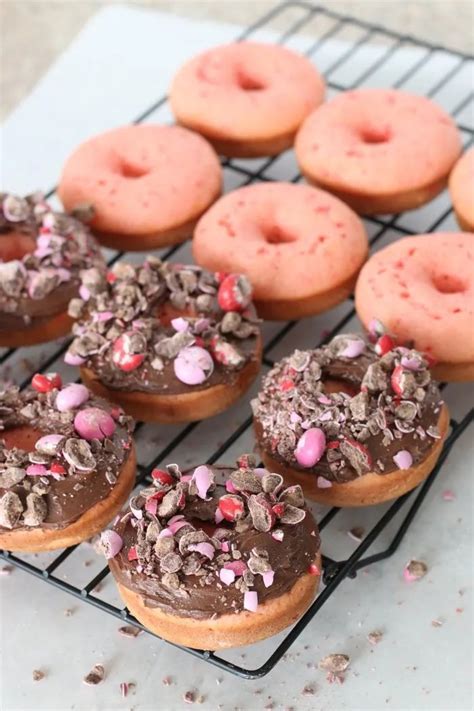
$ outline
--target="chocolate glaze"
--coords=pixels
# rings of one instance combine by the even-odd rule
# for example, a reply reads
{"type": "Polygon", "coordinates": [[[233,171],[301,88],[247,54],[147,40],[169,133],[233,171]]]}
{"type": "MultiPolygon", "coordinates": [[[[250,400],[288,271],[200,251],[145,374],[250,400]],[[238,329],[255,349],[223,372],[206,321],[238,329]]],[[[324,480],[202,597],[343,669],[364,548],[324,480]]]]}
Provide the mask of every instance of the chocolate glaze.
{"type": "Polygon", "coordinates": [[[3,192],[0,196],[0,239],[15,239],[15,234],[22,234],[32,237],[36,244],[33,252],[25,254],[22,258],[0,263],[0,331],[26,329],[33,325],[39,325],[50,317],[66,311],[69,302],[78,292],[81,270],[94,267],[104,270],[105,264],[99,248],[89,231],[83,223],[72,217],[52,210],[40,194],[20,198],[3,192]]]}
{"type": "Polygon", "coordinates": [[[197,267],[165,263],[149,256],[142,265],[137,266],[121,263],[114,266],[108,281],[92,270],[83,275],[83,284],[89,293],[86,300],[75,299],[70,306],[70,314],[79,320],[73,329],[76,336],[66,357],[81,358],[85,366],[91,369],[102,383],[111,389],[177,395],[206,389],[219,384],[233,385],[238,379],[240,370],[250,361],[259,359],[260,338],[255,311],[251,304],[239,312],[222,311],[217,302],[218,281],[216,276],[197,267]],[[175,374],[174,361],[180,350],[193,345],[198,345],[213,354],[214,369],[204,382],[196,385],[182,383],[175,374]],[[125,371],[113,359],[114,345],[119,338],[131,334],[140,342],[131,351],[145,357],[133,370],[125,371]],[[172,308],[174,318],[181,315],[187,323],[186,333],[179,334],[164,315],[172,308]],[[215,341],[222,347],[229,349],[223,362],[216,354],[215,341]],[[168,342],[174,337],[183,339],[180,347],[168,342]],[[111,315],[106,321],[100,321],[100,314],[105,312],[111,315]]]}
{"type": "Polygon", "coordinates": [[[10,486],[0,486],[0,515],[3,522],[7,513],[4,509],[6,495],[12,492],[18,496],[23,507],[23,514],[6,526],[0,525],[0,530],[22,530],[30,528],[61,529],[72,523],[95,504],[107,498],[120,475],[120,471],[129,456],[131,445],[132,420],[124,415],[119,409],[92,395],[85,403],[66,412],[59,412],[55,406],[58,389],[42,395],[31,388],[19,393],[17,386],[2,383],[0,393],[0,426],[8,440],[8,445],[0,438],[0,480],[11,473],[13,467],[24,472],[22,480],[10,486]],[[47,434],[58,434],[64,436],[55,454],[44,458],[44,464],[47,470],[53,462],[64,467],[64,475],[55,479],[50,471],[46,476],[31,476],[26,474],[26,469],[39,455],[32,446],[31,451],[14,446],[16,434],[20,437],[31,432],[32,443],[47,434]],[[101,440],[86,441],[79,436],[74,426],[74,419],[78,412],[91,407],[97,407],[115,417],[116,429],[112,436],[101,440]],[[72,438],[85,442],[90,448],[95,464],[93,471],[80,471],[65,458],[64,451],[67,441],[72,438]],[[43,520],[25,526],[23,519],[27,504],[27,496],[37,492],[46,505],[46,514],[43,520]]]}
{"type": "Polygon", "coordinates": [[[353,358],[341,355],[352,343],[363,340],[362,335],[338,336],[328,345],[313,351],[298,351],[278,362],[265,378],[259,395],[252,403],[256,432],[260,446],[278,461],[295,469],[323,477],[332,482],[345,483],[372,471],[384,476],[399,469],[393,458],[401,451],[409,452],[415,466],[425,458],[440,435],[437,428],[442,402],[437,384],[432,382],[427,362],[419,352],[398,346],[383,356],[377,355],[372,344],[366,341],[363,352],[353,358]],[[327,447],[322,457],[312,468],[301,467],[295,457],[297,443],[306,430],[313,427],[321,428],[334,449],[327,447]],[[410,361],[418,364],[417,370],[401,367],[403,392],[398,395],[393,389],[391,379],[394,368],[410,361]],[[350,395],[346,392],[331,392],[333,388],[325,387],[335,380],[351,385],[355,390],[350,395]],[[349,440],[364,448],[368,456],[359,457],[353,446],[348,450],[341,443],[349,440]],[[319,401],[320,396],[326,396],[330,401],[319,401]]]}
{"type": "MultiPolygon", "coordinates": [[[[170,586],[160,567],[160,561],[152,551],[135,561],[127,559],[132,546],[138,551],[152,519],[146,512],[141,522],[126,514],[114,529],[123,538],[123,548],[109,563],[116,580],[140,596],[147,607],[157,607],[170,614],[197,619],[215,618],[221,615],[242,612],[245,590],[257,591],[259,604],[287,593],[314,561],[319,550],[320,542],[317,526],[311,514],[303,504],[299,511],[304,520],[294,524],[284,524],[277,520],[268,531],[257,530],[253,519],[248,515],[246,524],[223,522],[215,524],[215,515],[220,497],[227,493],[223,484],[236,469],[225,467],[211,467],[218,485],[207,496],[208,500],[199,499],[191,483],[185,485],[186,505],[180,513],[198,530],[204,530],[219,547],[219,539],[229,543],[229,554],[217,549],[212,560],[196,553],[202,566],[197,574],[185,574],[180,570],[174,586],[170,586]],[[231,585],[222,584],[218,573],[226,562],[239,561],[247,563],[255,554],[256,549],[274,572],[273,584],[266,588],[261,574],[238,576],[231,585]],[[272,536],[275,530],[283,535],[281,542],[272,536]],[[244,530],[238,530],[241,524],[244,530]]],[[[239,491],[248,512],[247,503],[250,492],[239,491]]],[[[182,528],[173,536],[177,540],[191,528],[182,528]]],[[[276,496],[266,495],[267,500],[276,504],[276,496]]],[[[166,526],[166,519],[158,516],[161,525],[166,526]]],[[[296,495],[304,501],[299,487],[291,487],[299,490],[296,495]]],[[[253,468],[248,466],[239,470],[253,472],[253,468]]],[[[172,470],[176,472],[176,465],[172,465],[172,470]]]]}

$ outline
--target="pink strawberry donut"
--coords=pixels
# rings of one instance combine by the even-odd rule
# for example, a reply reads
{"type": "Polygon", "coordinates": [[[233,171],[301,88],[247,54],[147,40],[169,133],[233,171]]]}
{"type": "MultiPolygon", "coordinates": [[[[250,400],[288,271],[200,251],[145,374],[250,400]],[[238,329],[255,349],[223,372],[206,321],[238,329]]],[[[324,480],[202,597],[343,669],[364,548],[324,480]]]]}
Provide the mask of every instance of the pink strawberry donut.
{"type": "Polygon", "coordinates": [[[458,223],[463,230],[474,232],[474,148],[472,148],[464,153],[455,166],[449,178],[449,188],[458,223]]]}
{"type": "Polygon", "coordinates": [[[117,128],[92,138],[80,145],[69,158],[64,166],[58,190],[60,198],[66,210],[71,211],[85,205],[91,205],[94,211],[91,226],[98,239],[106,246],[123,250],[148,250],[181,242],[189,237],[196,221],[221,193],[221,169],[217,156],[211,146],[201,137],[182,127],[158,125],[134,125],[117,128]]]}
{"type": "Polygon", "coordinates": [[[277,320],[296,319],[328,309],[341,302],[352,292],[357,275],[368,254],[368,240],[363,224],[354,212],[334,196],[310,186],[267,182],[243,187],[224,196],[201,218],[194,233],[193,252],[197,263],[213,271],[242,273],[248,276],[254,288],[254,302],[260,317],[277,320]]]}
{"type": "Polygon", "coordinates": [[[362,270],[356,286],[356,309],[360,319],[367,328],[373,318],[379,320],[385,328],[403,342],[410,341],[416,349],[425,353],[435,359],[434,374],[438,380],[461,381],[474,380],[474,235],[470,233],[433,233],[401,239],[376,253],[371,257],[362,270]]]}
{"type": "Polygon", "coordinates": [[[187,62],[174,77],[170,92],[170,102],[178,123],[199,132],[209,140],[220,154],[231,157],[254,157],[275,155],[292,146],[296,132],[302,122],[324,99],[324,81],[308,59],[281,46],[251,42],[241,42],[217,47],[201,54],[187,62]]]}
{"type": "Polygon", "coordinates": [[[377,214],[396,213],[415,208],[431,200],[445,187],[449,173],[461,151],[461,140],[454,121],[438,106],[426,98],[399,91],[372,88],[349,91],[341,94],[312,113],[299,130],[295,144],[297,159],[302,172],[310,182],[334,193],[361,214],[377,214]]]}

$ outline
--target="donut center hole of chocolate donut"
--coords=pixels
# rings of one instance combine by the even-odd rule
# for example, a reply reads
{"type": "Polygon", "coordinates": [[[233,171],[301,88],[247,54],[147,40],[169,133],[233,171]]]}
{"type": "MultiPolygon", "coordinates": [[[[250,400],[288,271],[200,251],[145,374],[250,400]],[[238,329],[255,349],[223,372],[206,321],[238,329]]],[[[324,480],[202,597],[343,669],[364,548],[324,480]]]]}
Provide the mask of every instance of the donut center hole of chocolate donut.
{"type": "Polygon", "coordinates": [[[44,433],[34,428],[25,425],[25,426],[12,427],[0,433],[0,437],[4,440],[6,449],[9,450],[14,448],[18,448],[28,452],[34,451],[37,440],[41,438],[44,433]]]}
{"type": "Polygon", "coordinates": [[[448,294],[461,293],[466,290],[466,286],[462,280],[459,277],[447,274],[439,274],[432,277],[432,283],[437,291],[443,294],[448,294]]]}
{"type": "Polygon", "coordinates": [[[36,248],[36,240],[30,235],[12,230],[6,233],[0,234],[0,261],[5,262],[16,260],[20,260],[25,256],[34,252],[36,248]]]}
{"type": "Polygon", "coordinates": [[[363,143],[368,144],[380,144],[387,143],[391,137],[391,133],[389,127],[378,127],[373,126],[362,128],[360,134],[363,143]]]}
{"type": "Polygon", "coordinates": [[[243,69],[238,69],[236,75],[236,80],[238,85],[241,90],[248,92],[255,92],[264,90],[266,87],[262,81],[256,77],[251,75],[243,69]]]}
{"type": "Polygon", "coordinates": [[[141,178],[149,173],[148,169],[133,163],[126,161],[122,160],[119,167],[119,171],[122,176],[126,178],[133,179],[141,178]]]}
{"type": "Polygon", "coordinates": [[[270,244],[281,244],[294,242],[299,238],[294,234],[293,234],[286,229],[278,225],[274,224],[268,224],[263,226],[262,231],[265,241],[270,244]]]}

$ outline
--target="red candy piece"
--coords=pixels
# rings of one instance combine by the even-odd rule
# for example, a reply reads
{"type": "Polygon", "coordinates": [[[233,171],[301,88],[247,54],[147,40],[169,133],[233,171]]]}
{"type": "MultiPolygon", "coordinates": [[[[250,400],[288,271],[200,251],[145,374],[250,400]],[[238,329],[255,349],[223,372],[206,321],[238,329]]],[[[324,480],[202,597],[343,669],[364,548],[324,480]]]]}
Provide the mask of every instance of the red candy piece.
{"type": "Polygon", "coordinates": [[[284,379],[279,382],[280,390],[285,392],[292,389],[296,386],[295,385],[293,381],[289,379],[284,379]]]}
{"type": "Polygon", "coordinates": [[[404,370],[402,366],[398,364],[394,369],[391,376],[391,385],[393,390],[396,394],[402,396],[403,392],[401,385],[401,378],[403,374],[404,370]]]}
{"type": "Polygon", "coordinates": [[[372,465],[372,457],[367,447],[361,443],[356,440],[351,439],[346,437],[346,442],[350,443],[350,445],[361,452],[366,459],[367,466],[370,468],[372,465]]]}
{"type": "Polygon", "coordinates": [[[395,344],[392,338],[389,335],[383,334],[377,341],[374,347],[376,354],[380,356],[383,356],[389,352],[394,348],[395,344]]]}
{"type": "Polygon", "coordinates": [[[136,551],[135,547],[131,547],[128,552],[128,560],[131,561],[138,560],[138,555],[136,551]]]}
{"type": "Polygon", "coordinates": [[[126,372],[132,371],[141,365],[145,358],[145,354],[134,354],[127,352],[126,344],[128,339],[125,334],[121,336],[114,342],[112,350],[112,361],[122,370],[126,372]]]}
{"type": "Polygon", "coordinates": [[[327,441],[326,448],[329,449],[338,449],[340,444],[338,440],[333,440],[328,442],[327,441]]]}
{"type": "Polygon", "coordinates": [[[227,272],[223,272],[217,271],[219,272],[215,272],[215,277],[218,283],[220,284],[228,275],[228,273],[227,272]]]}
{"type": "Polygon", "coordinates": [[[244,513],[244,503],[239,497],[232,495],[224,495],[219,500],[218,506],[225,520],[233,522],[242,517],[244,513]]]}
{"type": "Polygon", "coordinates": [[[51,391],[54,389],[60,389],[62,386],[62,380],[59,374],[55,373],[50,373],[46,375],[38,373],[33,376],[31,383],[32,387],[39,393],[46,393],[51,391]]]}
{"type": "Polygon", "coordinates": [[[276,503],[272,508],[273,513],[279,518],[284,514],[285,508],[286,508],[284,503],[276,503]]]}
{"type": "Polygon", "coordinates": [[[217,297],[218,303],[221,309],[225,311],[242,311],[251,303],[251,291],[250,286],[246,278],[236,274],[230,274],[224,278],[219,287],[217,297]]]}
{"type": "Polygon", "coordinates": [[[50,466],[50,470],[51,472],[56,473],[62,475],[66,474],[66,469],[58,462],[53,462],[50,466]]]}
{"type": "Polygon", "coordinates": [[[174,484],[174,478],[167,471],[158,469],[154,469],[151,473],[152,478],[157,481],[164,486],[170,485],[174,484]]]}
{"type": "Polygon", "coordinates": [[[307,572],[311,575],[320,575],[320,569],[313,563],[311,564],[310,564],[307,570],[307,572]]]}
{"type": "Polygon", "coordinates": [[[112,284],[113,283],[116,281],[117,277],[115,273],[111,271],[110,270],[107,274],[106,278],[108,283],[112,284]]]}

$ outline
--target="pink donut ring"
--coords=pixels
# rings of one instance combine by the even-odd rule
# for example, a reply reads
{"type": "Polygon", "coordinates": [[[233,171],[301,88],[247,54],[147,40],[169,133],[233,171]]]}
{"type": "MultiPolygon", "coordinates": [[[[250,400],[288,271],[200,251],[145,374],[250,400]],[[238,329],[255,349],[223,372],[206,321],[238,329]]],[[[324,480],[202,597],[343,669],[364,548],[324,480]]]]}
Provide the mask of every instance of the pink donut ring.
{"type": "Polygon", "coordinates": [[[459,160],[456,164],[449,178],[449,188],[458,223],[463,230],[474,232],[474,148],[470,148],[459,160]]]}
{"type": "Polygon", "coordinates": [[[81,205],[91,204],[95,210],[91,226],[101,242],[109,247],[125,250],[146,250],[177,243],[189,237],[196,221],[221,192],[221,168],[214,150],[203,138],[179,126],[135,125],[115,129],[94,137],[80,145],[69,158],[64,166],[58,190],[60,198],[66,210],[71,211],[81,205]]]}
{"type": "Polygon", "coordinates": [[[344,300],[351,293],[358,273],[367,256],[368,244],[366,233],[361,221],[355,213],[338,199],[327,193],[309,186],[286,183],[260,183],[241,188],[222,197],[201,219],[196,228],[193,241],[193,252],[197,263],[215,271],[245,273],[254,287],[254,299],[259,315],[264,318],[277,320],[299,318],[325,310],[344,300]]]}
{"type": "Polygon", "coordinates": [[[435,377],[441,380],[474,380],[474,235],[470,233],[434,233],[404,238],[375,253],[363,267],[356,286],[356,310],[363,324],[368,328],[372,317],[380,320],[387,330],[403,342],[413,341],[416,349],[432,357],[436,362],[434,369],[435,377]]]}
{"type": "Polygon", "coordinates": [[[324,81],[308,59],[281,46],[248,42],[243,42],[217,47],[201,54],[187,62],[176,74],[170,90],[170,102],[178,123],[199,132],[211,142],[219,153],[228,156],[252,157],[278,154],[292,145],[296,131],[306,116],[322,102],[324,97],[324,81]]]}
{"type": "Polygon", "coordinates": [[[396,213],[417,207],[431,200],[445,187],[448,175],[461,150],[461,140],[455,123],[441,108],[426,98],[395,90],[373,89],[360,89],[343,93],[317,109],[304,123],[297,135],[295,149],[300,168],[309,181],[334,193],[362,214],[396,213]]]}

